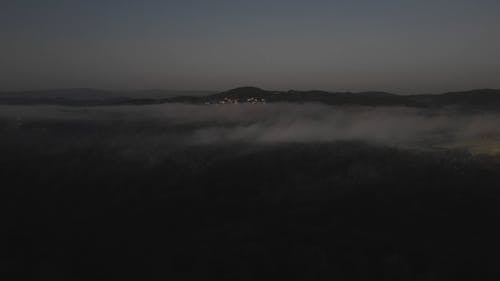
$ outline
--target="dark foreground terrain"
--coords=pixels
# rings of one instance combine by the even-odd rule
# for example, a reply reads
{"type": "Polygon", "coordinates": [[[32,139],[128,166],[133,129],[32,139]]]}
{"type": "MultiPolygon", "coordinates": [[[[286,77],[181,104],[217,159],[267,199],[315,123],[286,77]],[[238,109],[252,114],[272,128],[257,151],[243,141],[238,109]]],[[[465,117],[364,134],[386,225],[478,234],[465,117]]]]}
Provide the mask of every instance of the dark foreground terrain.
{"type": "Polygon", "coordinates": [[[387,280],[498,280],[500,276],[500,249],[498,223],[500,212],[500,167],[494,158],[474,156],[465,151],[433,151],[405,150],[358,141],[271,143],[236,142],[186,145],[167,141],[188,127],[115,122],[35,121],[18,124],[3,120],[0,132],[0,165],[1,203],[0,270],[3,280],[387,280]],[[153,139],[162,139],[162,144],[154,143],[153,139]]]}

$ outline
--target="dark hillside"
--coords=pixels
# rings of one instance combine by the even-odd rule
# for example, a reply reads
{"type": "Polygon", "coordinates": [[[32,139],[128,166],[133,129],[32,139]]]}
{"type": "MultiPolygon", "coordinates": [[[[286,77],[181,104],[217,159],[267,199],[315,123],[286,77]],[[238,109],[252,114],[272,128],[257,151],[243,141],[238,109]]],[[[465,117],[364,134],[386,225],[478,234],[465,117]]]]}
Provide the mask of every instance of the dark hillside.
{"type": "Polygon", "coordinates": [[[464,152],[428,153],[412,152],[348,142],[331,144],[295,144],[275,146],[199,146],[174,151],[153,164],[141,159],[123,158],[123,150],[95,142],[91,145],[58,149],[19,145],[9,146],[1,145],[2,210],[3,214],[1,268],[8,280],[89,280],[100,278],[111,280],[252,280],[264,278],[295,280],[415,280],[434,278],[441,280],[493,280],[500,275],[497,264],[499,247],[496,221],[500,212],[497,165],[489,160],[476,159],[464,152]]]}

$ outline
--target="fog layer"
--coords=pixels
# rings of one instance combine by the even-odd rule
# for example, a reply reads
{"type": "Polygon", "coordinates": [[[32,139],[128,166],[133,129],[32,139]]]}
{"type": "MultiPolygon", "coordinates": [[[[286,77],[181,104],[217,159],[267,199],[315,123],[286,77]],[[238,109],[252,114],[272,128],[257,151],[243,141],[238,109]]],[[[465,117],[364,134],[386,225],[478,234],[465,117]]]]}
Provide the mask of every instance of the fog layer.
{"type": "Polygon", "coordinates": [[[226,142],[278,143],[283,142],[328,142],[342,140],[352,140],[372,142],[387,145],[428,145],[466,141],[473,139],[493,138],[500,134],[500,115],[494,113],[482,114],[461,113],[453,109],[435,110],[398,107],[336,107],[317,104],[259,104],[213,105],[163,104],[165,105],[135,106],[94,107],[85,108],[53,106],[0,106],[0,117],[4,128],[16,129],[35,128],[27,125],[36,122],[36,128],[49,129],[52,123],[65,123],[70,130],[73,124],[92,126],[103,126],[116,133],[123,133],[129,137],[146,138],[154,136],[157,142],[168,135],[164,141],[195,145],[200,144],[214,144],[226,142]]]}

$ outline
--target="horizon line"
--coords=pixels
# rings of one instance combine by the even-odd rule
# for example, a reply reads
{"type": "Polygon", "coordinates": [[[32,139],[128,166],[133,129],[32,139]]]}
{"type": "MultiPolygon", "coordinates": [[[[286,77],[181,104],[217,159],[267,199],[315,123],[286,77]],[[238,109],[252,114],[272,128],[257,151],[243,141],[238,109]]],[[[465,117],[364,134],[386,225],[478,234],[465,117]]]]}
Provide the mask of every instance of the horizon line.
{"type": "Polygon", "coordinates": [[[372,90],[357,91],[343,90],[344,91],[338,90],[334,91],[317,89],[299,90],[292,89],[282,90],[269,90],[264,88],[253,86],[240,86],[238,87],[231,88],[224,90],[205,90],[197,89],[185,90],[169,89],[155,88],[133,89],[107,89],[103,88],[81,87],[55,88],[28,89],[24,90],[0,90],[0,94],[11,94],[33,92],[63,91],[72,91],[79,90],[96,91],[112,93],[122,93],[145,92],[162,91],[166,92],[193,93],[198,92],[202,93],[205,92],[214,94],[218,93],[222,93],[234,90],[248,88],[252,88],[268,92],[277,92],[284,93],[292,91],[299,92],[312,92],[316,91],[330,93],[350,93],[354,94],[365,93],[384,93],[402,96],[423,95],[436,95],[452,93],[456,93],[480,91],[500,91],[500,88],[476,88],[461,90],[446,91],[442,92],[410,94],[406,93],[398,93],[390,91],[372,90]]]}

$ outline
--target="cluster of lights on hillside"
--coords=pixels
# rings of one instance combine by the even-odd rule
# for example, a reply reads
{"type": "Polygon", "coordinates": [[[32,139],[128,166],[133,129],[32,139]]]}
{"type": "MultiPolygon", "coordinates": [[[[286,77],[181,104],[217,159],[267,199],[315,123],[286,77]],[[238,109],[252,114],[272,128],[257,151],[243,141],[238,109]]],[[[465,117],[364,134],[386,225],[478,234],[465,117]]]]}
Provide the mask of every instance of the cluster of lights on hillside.
{"type": "Polygon", "coordinates": [[[267,101],[263,98],[250,97],[245,100],[238,99],[236,98],[231,98],[227,97],[223,99],[218,101],[210,102],[205,102],[205,104],[238,104],[242,103],[253,104],[265,104],[266,102],[267,101]]]}

